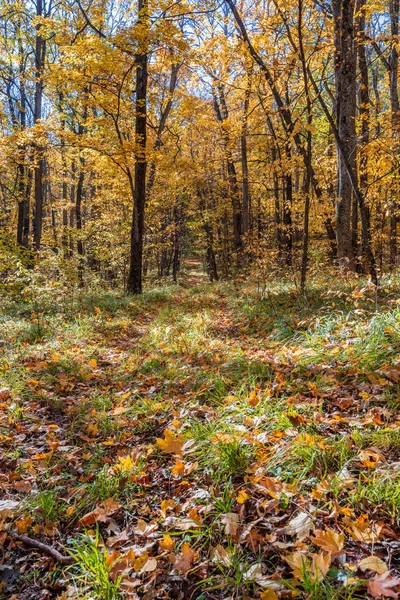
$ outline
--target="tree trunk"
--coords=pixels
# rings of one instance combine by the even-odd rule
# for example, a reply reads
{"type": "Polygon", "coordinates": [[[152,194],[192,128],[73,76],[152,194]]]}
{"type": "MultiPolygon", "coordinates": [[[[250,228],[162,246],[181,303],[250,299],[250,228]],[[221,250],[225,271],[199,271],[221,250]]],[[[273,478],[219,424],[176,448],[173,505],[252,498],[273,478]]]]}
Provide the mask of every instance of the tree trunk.
{"type": "MultiPolygon", "coordinates": [[[[394,152],[397,158],[399,151],[400,115],[400,111],[398,91],[398,70],[399,56],[397,46],[399,39],[399,0],[389,0],[389,5],[391,25],[391,49],[389,63],[390,96],[391,110],[392,134],[395,140],[395,145],[394,152]]],[[[389,262],[391,266],[395,266],[397,257],[397,234],[398,212],[398,202],[397,200],[400,188],[398,180],[399,176],[399,172],[397,168],[395,171],[394,183],[392,191],[392,198],[390,204],[391,213],[390,218],[389,262]]]]}
{"type": "MultiPolygon", "coordinates": [[[[44,185],[44,150],[40,145],[36,145],[34,177],[34,190],[35,208],[33,224],[34,247],[37,252],[40,248],[42,235],[43,217],[44,185]]],[[[35,74],[36,78],[34,98],[34,124],[38,123],[42,117],[42,106],[44,85],[43,82],[43,73],[46,51],[46,42],[40,32],[42,26],[39,21],[36,27],[35,56],[35,74]]],[[[43,4],[42,0],[36,0],[36,14],[39,18],[43,16],[43,4]]]]}
{"type": "Polygon", "coordinates": [[[243,119],[241,131],[241,153],[242,175],[242,232],[243,236],[247,236],[249,230],[250,214],[250,200],[249,181],[248,160],[247,137],[249,104],[251,91],[253,67],[252,63],[247,66],[247,84],[245,92],[243,115],[243,119]]]}
{"type": "MultiPolygon", "coordinates": [[[[359,113],[361,121],[361,144],[359,148],[359,186],[365,197],[368,185],[368,159],[367,148],[369,141],[370,99],[369,94],[369,83],[368,66],[366,54],[365,16],[366,4],[366,0],[357,0],[357,6],[356,10],[357,16],[356,21],[358,38],[357,39],[358,65],[360,75],[359,96],[359,113]]],[[[366,257],[367,250],[363,244],[362,251],[363,257],[366,257]]],[[[368,229],[369,227],[369,218],[368,220],[368,229]]]]}
{"type": "MultiPolygon", "coordinates": [[[[332,2],[335,40],[335,49],[336,123],[341,143],[341,149],[337,148],[337,189],[336,212],[336,229],[338,252],[338,258],[342,265],[354,269],[354,255],[351,222],[353,192],[351,179],[347,171],[346,162],[350,165],[352,171],[356,174],[356,131],[355,127],[356,107],[356,59],[354,17],[354,0],[335,0],[332,2]]],[[[353,217],[355,210],[353,204],[353,217]]]]}
{"type": "Polygon", "coordinates": [[[213,92],[214,96],[214,109],[218,120],[221,124],[223,139],[224,143],[225,157],[227,168],[229,188],[232,206],[233,232],[234,248],[237,259],[237,266],[240,267],[242,255],[242,209],[240,199],[240,194],[235,165],[231,151],[229,133],[227,127],[226,121],[228,117],[228,113],[223,86],[220,83],[213,92]]]}
{"type": "Polygon", "coordinates": [[[134,176],[133,209],[131,233],[130,266],[127,283],[127,293],[138,294],[142,293],[143,236],[144,232],[144,220],[146,193],[146,176],[147,164],[146,151],[147,129],[147,94],[148,72],[148,25],[147,0],[138,0],[138,23],[143,26],[143,38],[140,42],[140,51],[136,57],[136,95],[135,118],[135,163],[134,176]]]}

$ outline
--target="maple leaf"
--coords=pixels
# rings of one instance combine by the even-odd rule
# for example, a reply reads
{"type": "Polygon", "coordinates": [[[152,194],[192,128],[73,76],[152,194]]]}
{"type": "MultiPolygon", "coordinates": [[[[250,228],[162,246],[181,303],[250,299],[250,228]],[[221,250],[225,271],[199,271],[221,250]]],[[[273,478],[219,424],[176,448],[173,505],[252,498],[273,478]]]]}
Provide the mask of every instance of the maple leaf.
{"type": "Polygon", "coordinates": [[[89,513],[88,513],[81,518],[80,523],[85,526],[92,525],[98,522],[107,522],[110,516],[117,512],[121,508],[121,504],[117,502],[111,498],[106,500],[89,513]]]}
{"type": "Polygon", "coordinates": [[[185,575],[190,568],[192,564],[194,558],[195,552],[191,548],[189,542],[184,542],[182,545],[180,555],[175,556],[174,567],[178,572],[185,575]]]}
{"type": "Polygon", "coordinates": [[[324,530],[316,530],[314,533],[314,537],[310,539],[313,543],[332,555],[333,556],[340,554],[344,546],[344,533],[339,533],[331,529],[324,530]]]}
{"type": "Polygon", "coordinates": [[[163,535],[163,540],[160,541],[159,544],[162,550],[167,551],[172,551],[175,545],[175,541],[170,535],[166,534],[163,535]]]}
{"type": "Polygon", "coordinates": [[[389,571],[386,572],[373,578],[374,579],[369,580],[367,585],[368,591],[374,598],[379,598],[383,596],[393,598],[398,598],[399,594],[398,592],[395,592],[393,588],[400,586],[400,578],[391,576],[389,571]]]}
{"type": "Polygon", "coordinates": [[[174,435],[174,433],[170,430],[166,429],[164,432],[164,439],[160,438],[157,438],[157,443],[159,446],[165,453],[181,455],[184,442],[184,436],[181,434],[174,435]]]}

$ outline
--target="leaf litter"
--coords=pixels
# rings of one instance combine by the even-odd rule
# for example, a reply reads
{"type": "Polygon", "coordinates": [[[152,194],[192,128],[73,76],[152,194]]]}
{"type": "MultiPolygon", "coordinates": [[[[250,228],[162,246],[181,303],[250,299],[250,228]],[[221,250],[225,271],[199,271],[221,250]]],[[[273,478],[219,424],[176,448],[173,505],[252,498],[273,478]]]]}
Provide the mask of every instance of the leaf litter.
{"type": "Polygon", "coordinates": [[[2,358],[0,427],[1,461],[0,540],[4,561],[16,577],[0,576],[0,593],[6,598],[257,598],[398,598],[400,589],[399,562],[400,452],[397,361],[393,356],[393,331],[387,359],[372,368],[351,346],[334,345],[329,337],[318,339],[320,355],[315,355],[316,340],[302,336],[278,343],[264,321],[258,322],[240,299],[234,301],[222,286],[219,290],[206,288],[193,303],[187,290],[162,302],[149,307],[125,306],[114,314],[88,310],[91,327],[81,342],[63,334],[69,324],[61,322],[52,339],[28,344],[12,337],[13,355],[2,358]],[[140,336],[130,337],[126,323],[131,307],[140,336]],[[70,557],[74,564],[66,566],[57,561],[57,555],[70,557]],[[42,543],[42,547],[23,543],[23,537],[42,543]],[[186,331],[179,330],[182,319],[186,321],[186,331]]]}

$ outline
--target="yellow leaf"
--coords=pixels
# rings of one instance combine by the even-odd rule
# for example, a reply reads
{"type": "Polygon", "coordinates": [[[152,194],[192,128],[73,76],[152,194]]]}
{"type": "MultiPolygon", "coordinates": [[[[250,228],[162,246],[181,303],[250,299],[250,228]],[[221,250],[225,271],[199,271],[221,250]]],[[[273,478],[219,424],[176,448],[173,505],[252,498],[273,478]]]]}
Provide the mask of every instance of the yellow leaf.
{"type": "Polygon", "coordinates": [[[119,463],[117,464],[116,468],[121,471],[129,471],[133,470],[135,466],[130,455],[128,455],[124,457],[120,456],[118,458],[119,463]]]}
{"type": "Polygon", "coordinates": [[[274,590],[272,589],[268,589],[265,591],[261,592],[260,597],[261,600],[278,600],[278,596],[274,590]]]}
{"type": "Polygon", "coordinates": [[[243,504],[247,501],[249,497],[247,493],[243,490],[240,490],[236,498],[236,500],[239,504],[243,504]]]}
{"type": "Polygon", "coordinates": [[[159,542],[159,544],[162,550],[167,551],[172,551],[175,545],[175,541],[170,535],[166,534],[163,535],[163,540],[159,542]]]}
{"type": "Polygon", "coordinates": [[[97,366],[97,360],[95,359],[91,359],[88,361],[88,365],[93,369],[95,369],[97,366]]]}
{"type": "Polygon", "coordinates": [[[162,450],[166,453],[171,454],[175,454],[182,455],[182,447],[184,443],[184,438],[182,434],[174,435],[172,431],[166,429],[164,433],[164,439],[160,438],[157,438],[157,443],[162,450]]]}

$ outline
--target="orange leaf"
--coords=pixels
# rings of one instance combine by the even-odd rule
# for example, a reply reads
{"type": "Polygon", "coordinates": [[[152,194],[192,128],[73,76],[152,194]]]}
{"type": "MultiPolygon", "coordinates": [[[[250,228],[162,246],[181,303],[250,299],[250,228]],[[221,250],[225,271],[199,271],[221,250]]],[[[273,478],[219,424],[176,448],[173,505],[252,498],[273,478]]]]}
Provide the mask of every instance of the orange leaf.
{"type": "Polygon", "coordinates": [[[332,555],[333,556],[340,554],[344,546],[344,533],[339,533],[331,529],[327,529],[326,531],[320,530],[316,530],[314,534],[316,536],[310,539],[313,543],[332,555]]]}
{"type": "Polygon", "coordinates": [[[186,542],[182,544],[181,553],[175,557],[174,567],[179,573],[184,574],[189,570],[192,564],[195,552],[191,548],[189,543],[186,542]]]}

